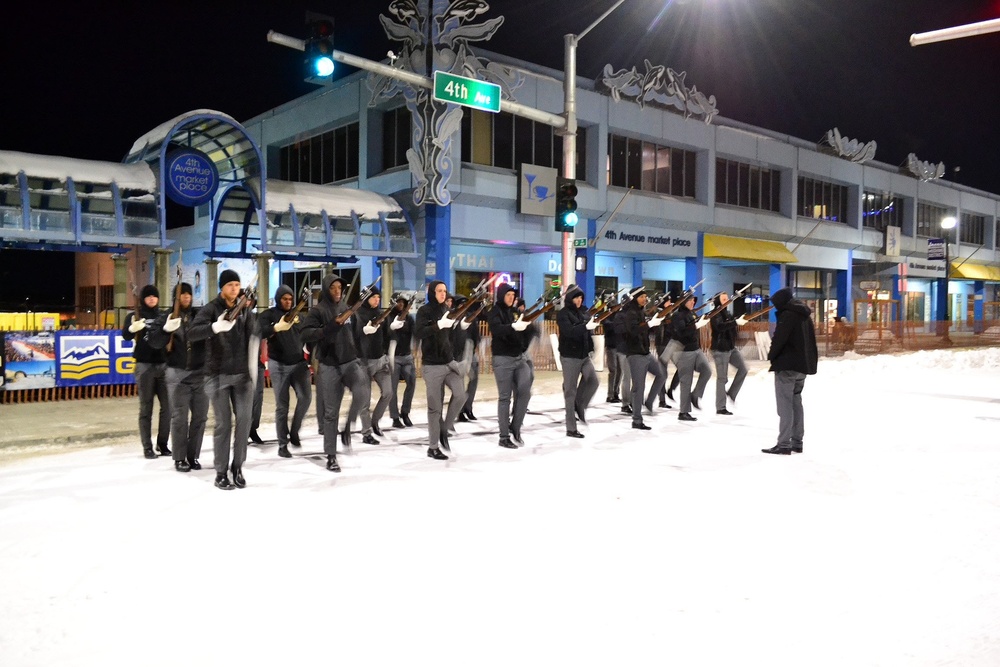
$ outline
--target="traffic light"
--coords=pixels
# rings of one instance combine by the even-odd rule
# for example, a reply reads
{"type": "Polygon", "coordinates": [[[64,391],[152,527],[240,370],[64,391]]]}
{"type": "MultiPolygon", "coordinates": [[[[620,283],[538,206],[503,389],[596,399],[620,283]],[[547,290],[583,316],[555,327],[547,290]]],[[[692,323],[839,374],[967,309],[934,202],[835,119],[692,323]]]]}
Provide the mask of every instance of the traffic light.
{"type": "Polygon", "coordinates": [[[305,41],[304,78],[308,83],[321,84],[330,83],[330,78],[334,70],[333,49],[333,18],[307,13],[306,20],[309,35],[305,41]]]}
{"type": "Polygon", "coordinates": [[[574,179],[558,177],[557,181],[555,227],[556,232],[573,232],[579,220],[577,213],[577,205],[576,198],[578,190],[574,179]]]}

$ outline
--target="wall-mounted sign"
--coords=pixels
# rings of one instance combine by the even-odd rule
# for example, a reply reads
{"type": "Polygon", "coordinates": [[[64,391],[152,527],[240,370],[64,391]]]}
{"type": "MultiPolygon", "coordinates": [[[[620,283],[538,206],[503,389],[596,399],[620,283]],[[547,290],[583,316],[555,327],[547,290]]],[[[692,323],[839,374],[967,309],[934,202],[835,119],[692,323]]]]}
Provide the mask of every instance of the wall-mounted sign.
{"type": "Polygon", "coordinates": [[[927,240],[927,260],[945,260],[946,258],[945,240],[940,238],[931,238],[927,240]]]}
{"type": "Polygon", "coordinates": [[[192,207],[206,203],[215,195],[219,185],[219,173],[213,162],[204,154],[196,150],[188,148],[171,153],[167,158],[164,187],[169,198],[180,205],[192,207]]]}
{"type": "Polygon", "coordinates": [[[636,225],[613,222],[596,239],[596,250],[601,251],[621,251],[631,254],[642,254],[681,257],[690,257],[697,256],[697,232],[679,231],[642,225],[636,225]]]}
{"type": "Polygon", "coordinates": [[[519,184],[518,211],[523,214],[554,217],[556,211],[555,196],[557,184],[558,171],[552,168],[522,163],[519,184]]]}

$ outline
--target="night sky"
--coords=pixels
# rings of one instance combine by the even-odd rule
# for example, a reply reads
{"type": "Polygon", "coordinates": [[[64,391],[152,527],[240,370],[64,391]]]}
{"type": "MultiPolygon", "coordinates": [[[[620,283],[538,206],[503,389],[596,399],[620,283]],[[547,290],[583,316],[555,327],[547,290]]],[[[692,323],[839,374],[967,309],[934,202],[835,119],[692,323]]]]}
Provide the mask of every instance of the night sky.
{"type": "MultiPolygon", "coordinates": [[[[877,161],[901,165],[912,151],[922,160],[947,164],[946,179],[1000,194],[1000,33],[918,47],[909,47],[909,34],[1000,17],[1000,0],[671,0],[629,0],[579,43],[578,74],[595,79],[605,64],[644,71],[643,58],[687,73],[686,83],[715,96],[722,116],[816,142],[835,126],[848,138],[878,142],[877,161]]],[[[212,108],[242,121],[315,88],[299,79],[300,53],[265,41],[268,29],[304,37],[304,12],[310,10],[335,16],[335,49],[378,60],[398,44],[389,42],[377,20],[390,0],[286,2],[195,2],[148,0],[124,3],[9,3],[4,9],[4,119],[0,126],[0,149],[119,161],[139,136],[168,119],[195,108],[212,108]]],[[[485,17],[507,17],[495,38],[481,47],[561,70],[564,33],[579,33],[613,4],[613,0],[494,1],[485,17]]],[[[48,300],[55,305],[72,299],[72,270],[60,273],[58,267],[72,263],[32,253],[0,252],[0,309],[48,300]],[[48,277],[43,281],[24,279],[40,266],[48,277]],[[67,281],[65,294],[52,288],[67,281]]]]}

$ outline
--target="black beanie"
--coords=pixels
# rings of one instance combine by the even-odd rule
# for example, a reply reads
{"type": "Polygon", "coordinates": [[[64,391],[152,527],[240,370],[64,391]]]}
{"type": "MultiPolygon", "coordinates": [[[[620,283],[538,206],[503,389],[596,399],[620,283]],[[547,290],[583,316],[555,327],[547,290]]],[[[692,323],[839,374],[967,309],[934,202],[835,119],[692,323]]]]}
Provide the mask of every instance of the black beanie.
{"type": "Polygon", "coordinates": [[[230,282],[241,282],[239,274],[235,271],[231,269],[226,269],[220,274],[219,281],[219,286],[220,288],[230,282]]]}
{"type": "Polygon", "coordinates": [[[159,293],[157,289],[154,285],[150,284],[143,287],[140,293],[141,300],[145,300],[147,297],[152,296],[159,298],[159,293]]]}
{"type": "Polygon", "coordinates": [[[189,283],[183,282],[181,283],[180,294],[186,294],[193,295],[193,288],[189,283]]]}

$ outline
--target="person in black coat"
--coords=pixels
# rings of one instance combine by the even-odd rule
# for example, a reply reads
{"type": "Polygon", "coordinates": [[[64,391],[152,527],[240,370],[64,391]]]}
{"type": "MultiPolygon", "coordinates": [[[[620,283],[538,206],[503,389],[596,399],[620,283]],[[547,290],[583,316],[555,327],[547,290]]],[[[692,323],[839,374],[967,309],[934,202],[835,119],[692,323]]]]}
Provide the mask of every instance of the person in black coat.
{"type": "Polygon", "coordinates": [[[416,385],[416,377],[412,346],[412,339],[415,320],[413,315],[408,314],[411,301],[397,293],[394,297],[395,304],[394,311],[388,320],[389,340],[388,347],[392,350],[388,353],[392,368],[391,374],[392,396],[389,406],[390,415],[394,429],[414,426],[409,416],[416,385]],[[398,389],[401,379],[405,385],[401,405],[399,401],[398,389]]]}
{"type": "MultiPolygon", "coordinates": [[[[602,329],[605,341],[605,362],[608,373],[607,403],[620,403],[621,399],[619,394],[623,371],[619,365],[616,350],[618,343],[618,336],[614,326],[614,320],[618,313],[605,319],[602,325],[602,329]]],[[[616,295],[612,295],[606,302],[608,309],[617,305],[616,295]]]]}
{"type": "Polygon", "coordinates": [[[623,310],[623,339],[619,345],[620,349],[623,342],[631,379],[631,395],[629,402],[632,408],[632,428],[642,430],[651,430],[643,421],[643,406],[651,415],[653,411],[653,401],[662,389],[666,379],[666,375],[660,363],[650,353],[650,341],[651,329],[661,326],[663,318],[655,314],[648,319],[644,310],[648,302],[648,294],[643,290],[638,292],[623,310]],[[652,374],[654,378],[648,398],[644,398],[646,374],[652,374]]]}
{"type": "Polygon", "coordinates": [[[576,419],[586,424],[586,410],[598,388],[599,382],[590,355],[593,351],[592,331],[597,327],[596,318],[586,318],[586,310],[583,306],[585,298],[584,292],[577,285],[571,285],[564,297],[564,307],[557,313],[559,352],[562,368],[567,437],[584,438],[577,428],[576,419]]]}
{"type": "Polygon", "coordinates": [[[150,459],[158,458],[153,449],[151,429],[154,397],[159,401],[159,413],[156,449],[162,457],[172,453],[168,446],[171,416],[168,391],[165,377],[166,367],[164,350],[152,347],[149,343],[147,327],[153,324],[160,315],[158,308],[159,293],[156,287],[150,284],[143,287],[139,296],[141,303],[136,317],[134,313],[129,313],[125,320],[121,336],[128,341],[134,340],[133,356],[136,361],[134,375],[139,401],[139,435],[145,458],[150,459]]]}
{"type": "MultiPolygon", "coordinates": [[[[740,351],[736,347],[736,337],[739,325],[746,324],[742,317],[738,319],[734,318],[727,308],[723,308],[711,318],[711,348],[716,370],[716,404],[717,414],[724,415],[732,414],[727,408],[727,397],[734,402],[749,371],[740,351]],[[730,387],[726,388],[728,377],[728,368],[731,365],[736,368],[736,374],[730,387]]],[[[729,295],[723,292],[714,298],[714,308],[720,308],[729,303],[729,295]]]]}
{"type": "Polygon", "coordinates": [[[260,315],[262,337],[268,341],[268,369],[275,398],[275,421],[279,447],[278,456],[290,459],[289,443],[296,448],[301,446],[299,432],[312,399],[311,376],[309,365],[305,358],[300,330],[300,319],[297,314],[290,322],[285,319],[293,310],[295,303],[293,290],[286,285],[279,285],[274,296],[275,305],[260,315]],[[288,419],[291,390],[295,393],[296,403],[290,426],[288,419]]]}
{"type": "Polygon", "coordinates": [[[818,351],[811,309],[802,301],[794,298],[791,288],[783,288],[774,293],[771,298],[777,314],[777,322],[768,355],[770,371],[775,373],[775,391],[777,412],[779,417],[779,433],[776,445],[768,449],[762,449],[764,453],[784,455],[803,452],[804,420],[801,396],[806,376],[817,373],[818,351]]]}
{"type": "Polygon", "coordinates": [[[515,307],[517,293],[513,285],[503,284],[498,288],[496,302],[490,311],[488,321],[492,339],[491,346],[494,373],[498,389],[498,422],[500,434],[499,445],[505,448],[516,448],[518,444],[523,444],[520,433],[530,396],[533,372],[528,360],[527,351],[536,331],[528,322],[521,318],[515,307]],[[511,396],[514,400],[513,416],[511,412],[511,396]]]}
{"type": "Polygon", "coordinates": [[[379,423],[386,410],[392,397],[391,370],[387,354],[388,346],[388,322],[384,319],[378,325],[374,324],[382,314],[381,305],[381,293],[377,288],[373,288],[370,296],[358,310],[355,320],[354,333],[363,367],[369,379],[369,387],[374,380],[379,389],[379,397],[374,408],[367,406],[361,411],[362,429],[364,434],[373,440],[370,444],[377,444],[371,434],[383,436],[379,423]]]}
{"type": "MultiPolygon", "coordinates": [[[[459,422],[478,421],[473,412],[473,406],[478,387],[479,372],[478,347],[481,340],[480,323],[483,319],[482,311],[469,322],[469,318],[473,315],[479,306],[471,306],[473,313],[466,313],[452,330],[453,348],[456,361],[460,362],[463,370],[467,370],[466,401],[457,418],[459,422]]],[[[458,296],[453,299],[453,307],[457,308],[463,306],[468,299],[463,296],[458,296]]]]}

